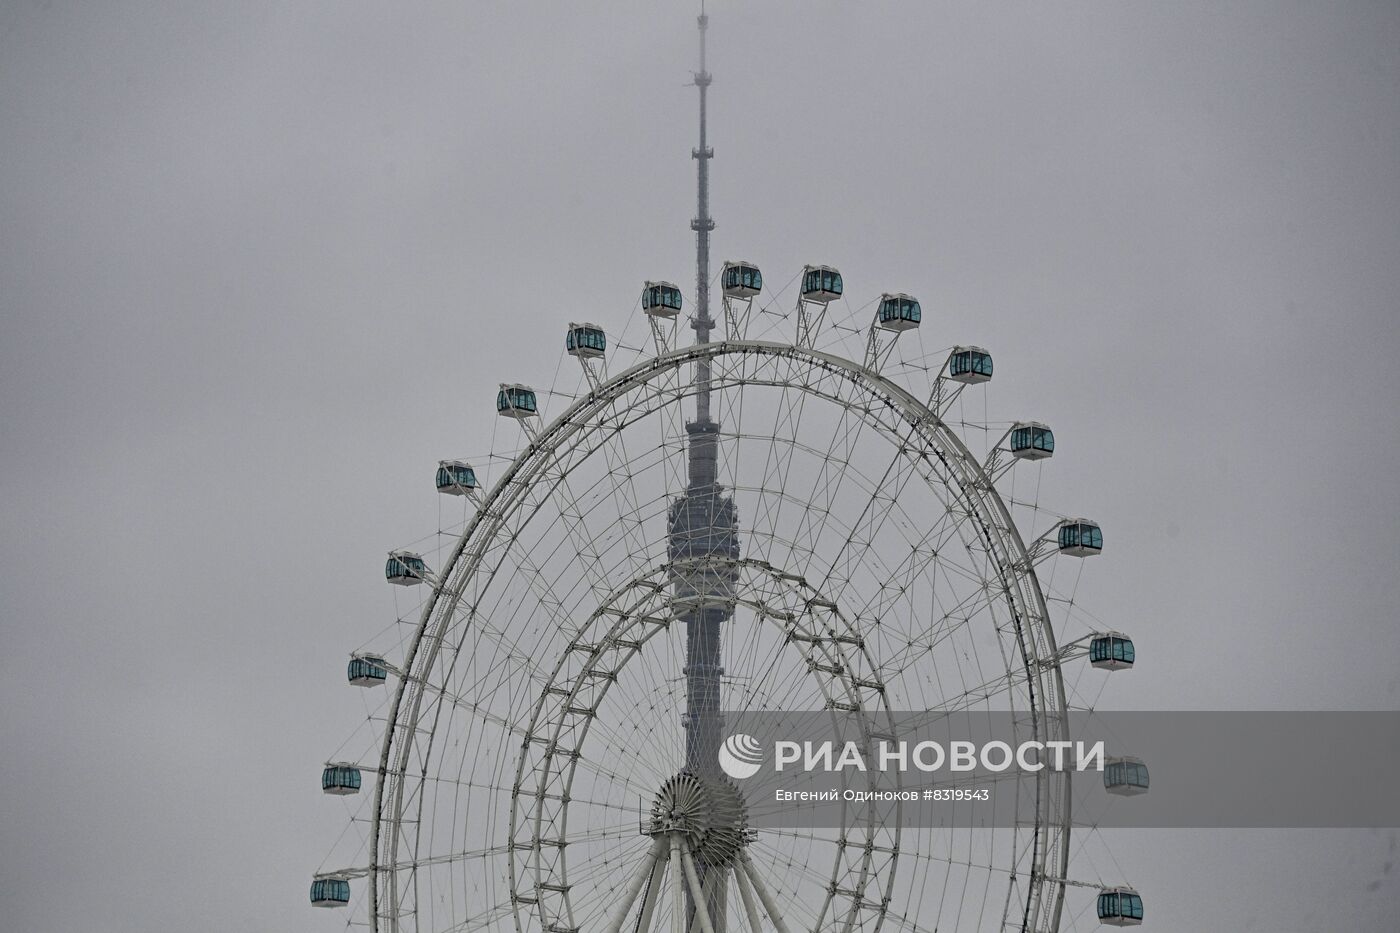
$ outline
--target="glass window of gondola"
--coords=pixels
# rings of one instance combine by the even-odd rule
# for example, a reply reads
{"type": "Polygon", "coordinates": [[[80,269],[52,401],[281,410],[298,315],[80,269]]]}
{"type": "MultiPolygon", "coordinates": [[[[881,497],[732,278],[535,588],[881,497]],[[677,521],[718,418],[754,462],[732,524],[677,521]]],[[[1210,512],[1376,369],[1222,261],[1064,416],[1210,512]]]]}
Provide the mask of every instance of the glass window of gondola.
{"type": "Polygon", "coordinates": [[[602,329],[589,324],[571,326],[567,333],[566,340],[566,348],[571,354],[596,356],[602,354],[606,349],[606,338],[602,329]]]}
{"type": "Polygon", "coordinates": [[[1113,635],[1103,635],[1095,637],[1091,642],[1090,649],[1090,657],[1091,663],[1107,662],[1120,662],[1126,666],[1132,665],[1135,660],[1135,650],[1133,642],[1125,636],[1113,635]]]}
{"type": "Polygon", "coordinates": [[[1141,897],[1134,892],[1126,890],[1107,890],[1098,896],[1097,912],[1100,920],[1113,925],[1135,924],[1143,920],[1143,906],[1141,897]]]}
{"type": "Polygon", "coordinates": [[[414,583],[420,581],[427,572],[427,567],[421,556],[407,552],[396,552],[391,554],[386,562],[385,572],[386,578],[393,582],[408,583],[414,583]]]}
{"type": "Polygon", "coordinates": [[[974,375],[990,377],[993,371],[993,365],[991,355],[983,351],[972,349],[965,349],[954,352],[950,367],[950,373],[955,376],[968,375],[974,375]]]}
{"type": "Polygon", "coordinates": [[[1148,770],[1142,762],[1135,759],[1110,760],[1105,766],[1104,775],[1104,784],[1106,788],[1128,787],[1145,791],[1149,789],[1150,779],[1148,770]]]}
{"type": "Polygon", "coordinates": [[[751,297],[762,290],[762,276],[760,271],[755,265],[739,262],[732,262],[725,265],[722,272],[721,283],[726,294],[732,297],[751,297]]]}
{"type": "Polygon", "coordinates": [[[1078,548],[1097,550],[1101,550],[1103,546],[1102,532],[1099,526],[1086,522],[1071,522],[1060,526],[1058,542],[1061,549],[1078,548]]]}
{"type": "Polygon", "coordinates": [[[384,682],[387,678],[387,670],[381,658],[366,657],[351,658],[347,668],[347,677],[350,683],[361,686],[374,686],[384,682]]]}
{"type": "Polygon", "coordinates": [[[921,307],[918,301],[907,295],[900,294],[895,295],[885,294],[882,298],[878,311],[878,321],[895,329],[906,329],[918,325],[921,320],[921,307]]]}
{"type": "Polygon", "coordinates": [[[682,298],[679,289],[668,283],[648,283],[643,293],[643,309],[649,311],[655,310],[662,311],[680,311],[682,304],[682,298]]]}
{"type": "Polygon", "coordinates": [[[439,490],[450,490],[454,491],[476,489],[477,481],[473,468],[466,464],[450,461],[445,461],[440,463],[436,476],[436,485],[439,490]]]}
{"type": "Polygon", "coordinates": [[[362,777],[359,768],[348,765],[338,764],[326,766],[323,771],[322,780],[323,791],[330,794],[347,794],[359,792],[362,785],[362,777]]]}
{"type": "Polygon", "coordinates": [[[1011,441],[1011,448],[1013,452],[1033,451],[1048,454],[1053,453],[1055,446],[1053,433],[1049,427],[1037,424],[1023,424],[1013,429],[1011,441]]]}
{"type": "Polygon", "coordinates": [[[310,893],[310,901],[317,906],[340,906],[348,903],[350,895],[350,888],[347,880],[335,878],[318,878],[313,881],[310,893]]]}
{"type": "Polygon", "coordinates": [[[536,413],[537,407],[536,392],[522,386],[506,386],[499,391],[497,401],[498,412],[507,413],[536,413]]]}
{"type": "Polygon", "coordinates": [[[802,275],[801,296],[803,300],[824,304],[841,297],[843,287],[842,278],[838,271],[828,266],[806,266],[802,275]]]}

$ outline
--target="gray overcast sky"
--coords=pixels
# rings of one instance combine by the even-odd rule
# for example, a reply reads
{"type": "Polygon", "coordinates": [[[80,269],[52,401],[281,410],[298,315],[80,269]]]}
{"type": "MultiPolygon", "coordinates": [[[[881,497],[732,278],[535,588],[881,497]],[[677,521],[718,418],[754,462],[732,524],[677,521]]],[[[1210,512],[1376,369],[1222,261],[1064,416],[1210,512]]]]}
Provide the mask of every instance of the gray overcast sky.
{"type": "MultiPolygon", "coordinates": [[[[692,280],[694,5],[687,3],[175,4],[43,2],[0,5],[0,734],[0,918],[13,930],[335,929],[342,921],[306,906],[306,883],[342,825],[315,785],[318,766],[362,716],[344,684],[344,656],[395,614],[379,572],[384,551],[436,529],[435,460],[484,448],[497,381],[548,381],[567,319],[621,323],[645,277],[692,280]]],[[[1094,613],[1134,633],[1144,661],[1104,698],[1122,708],[1396,708],[1400,701],[1400,496],[1394,479],[1400,455],[1400,3],[733,3],[711,4],[716,255],[753,257],[779,282],[808,260],[838,263],[853,293],[905,288],[923,298],[927,330],[996,350],[998,413],[1050,421],[1061,443],[1042,498],[1101,519],[1111,544],[1079,589],[1094,613]]],[[[1122,832],[1111,840],[1124,873],[1143,885],[1157,930],[1392,928],[1400,899],[1395,832],[1122,832]]]]}

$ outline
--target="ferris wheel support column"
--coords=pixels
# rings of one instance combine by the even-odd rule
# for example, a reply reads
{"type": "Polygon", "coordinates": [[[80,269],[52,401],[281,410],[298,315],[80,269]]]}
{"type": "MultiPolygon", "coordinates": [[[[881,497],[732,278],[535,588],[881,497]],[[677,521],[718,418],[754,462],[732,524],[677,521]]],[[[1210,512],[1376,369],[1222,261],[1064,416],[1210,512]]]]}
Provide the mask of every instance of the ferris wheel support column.
{"type": "Polygon", "coordinates": [[[672,933],[685,933],[685,916],[686,910],[683,875],[681,842],[678,834],[672,834],[670,840],[670,852],[669,859],[672,878],[672,933]]]}
{"type": "Polygon", "coordinates": [[[650,927],[657,903],[660,899],[660,890],[664,881],[666,866],[669,860],[669,851],[663,848],[660,857],[653,862],[652,871],[647,883],[646,892],[643,898],[643,904],[633,933],[649,933],[650,927]]]}
{"type": "Polygon", "coordinates": [[[665,840],[659,836],[653,843],[646,857],[633,876],[606,929],[606,933],[620,933],[621,928],[632,905],[646,880],[651,877],[658,861],[664,858],[665,850],[665,840]]]}
{"type": "Polygon", "coordinates": [[[680,852],[686,878],[688,882],[692,901],[695,906],[695,914],[700,922],[703,933],[716,933],[710,917],[708,904],[691,854],[687,848],[681,848],[680,852]]]}
{"type": "Polygon", "coordinates": [[[746,853],[740,853],[739,867],[753,887],[770,918],[779,933],[790,933],[780,914],[774,901],[746,853]]]}
{"type": "Polygon", "coordinates": [[[763,933],[756,904],[744,871],[740,868],[736,868],[733,873],[735,880],[747,917],[751,933],[763,933]]]}

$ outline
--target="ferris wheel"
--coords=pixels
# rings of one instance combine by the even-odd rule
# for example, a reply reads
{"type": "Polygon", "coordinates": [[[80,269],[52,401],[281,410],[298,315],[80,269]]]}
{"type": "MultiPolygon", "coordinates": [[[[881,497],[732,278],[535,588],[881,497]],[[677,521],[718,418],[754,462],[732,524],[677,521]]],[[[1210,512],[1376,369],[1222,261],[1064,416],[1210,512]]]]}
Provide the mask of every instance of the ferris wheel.
{"type": "MultiPolygon", "coordinates": [[[[757,263],[735,260],[711,277],[702,15],[700,183],[695,295],[665,281],[646,282],[628,325],[615,340],[597,323],[569,323],[560,344],[576,376],[545,389],[505,382],[496,395],[498,437],[486,457],[441,461],[435,483],[452,516],[428,548],[391,551],[385,579],[420,597],[383,635],[383,646],[354,653],[347,680],[380,691],[353,759],[327,762],[321,788],[353,802],[347,845],[358,859],[317,872],[310,897],[319,907],[353,906],[351,922],[382,930],[572,933],[1057,930],[1077,886],[1094,889],[1081,907],[1112,926],[1141,923],[1142,897],[1128,885],[1071,878],[1070,775],[1055,768],[1006,776],[1027,786],[997,829],[899,826],[778,827],[753,819],[760,806],[718,767],[729,715],[756,710],[1014,714],[1018,728],[1045,741],[1069,739],[1067,665],[1112,672],[1134,665],[1132,639],[1099,626],[1069,633],[1052,618],[1043,569],[1100,553],[1104,537],[1096,521],[1048,512],[1030,491],[1056,443],[1047,424],[970,416],[967,393],[985,394],[994,372],[991,353],[973,345],[925,349],[923,307],[913,295],[892,289],[855,305],[835,266],[807,265],[770,298],[757,263]],[[718,286],[722,313],[710,314],[710,289],[718,286]]],[[[1147,768],[1135,759],[1116,759],[1104,778],[1106,791],[1129,796],[1147,790],[1147,768]]]]}

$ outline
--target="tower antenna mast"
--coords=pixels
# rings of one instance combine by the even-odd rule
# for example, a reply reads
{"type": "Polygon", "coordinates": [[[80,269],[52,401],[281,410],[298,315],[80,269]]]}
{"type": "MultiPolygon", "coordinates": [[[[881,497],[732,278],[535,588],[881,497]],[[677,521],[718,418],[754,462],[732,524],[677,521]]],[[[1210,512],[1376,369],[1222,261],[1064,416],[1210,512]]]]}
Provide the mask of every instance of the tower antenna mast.
{"type": "MultiPolygon", "coordinates": [[[[691,221],[691,227],[696,233],[697,313],[693,326],[697,332],[697,343],[708,343],[713,323],[710,316],[709,287],[709,260],[710,232],[716,227],[709,213],[709,161],[714,155],[713,149],[707,145],[707,90],[713,79],[706,69],[706,33],[709,24],[703,0],[698,21],[699,39],[699,70],[694,73],[693,83],[699,90],[699,147],[692,150],[692,156],[697,162],[697,216],[691,221]]],[[[708,415],[709,388],[708,381],[700,389],[701,419],[708,415]]]]}

